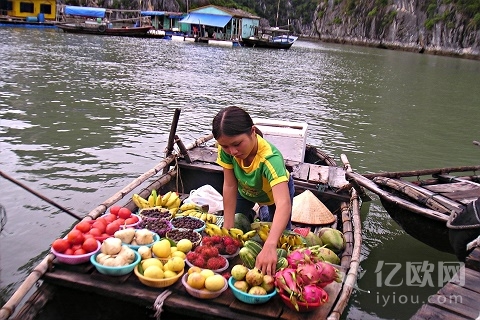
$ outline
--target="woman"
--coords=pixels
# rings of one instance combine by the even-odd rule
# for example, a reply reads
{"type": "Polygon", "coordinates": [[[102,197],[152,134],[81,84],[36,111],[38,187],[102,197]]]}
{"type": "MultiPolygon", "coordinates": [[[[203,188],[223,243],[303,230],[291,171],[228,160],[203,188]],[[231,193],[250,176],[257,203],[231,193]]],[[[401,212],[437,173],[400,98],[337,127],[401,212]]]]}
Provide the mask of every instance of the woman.
{"type": "Polygon", "coordinates": [[[230,106],[220,111],[214,118],[212,124],[212,132],[219,145],[217,163],[223,167],[224,174],[223,193],[224,217],[224,227],[228,229],[234,227],[235,213],[241,213],[253,220],[252,208],[256,204],[268,206],[270,219],[272,223],[269,235],[263,246],[262,250],[256,259],[256,266],[265,274],[273,275],[276,269],[277,255],[276,249],[278,241],[283,231],[291,227],[291,211],[294,192],[293,179],[285,168],[284,159],[278,149],[263,139],[255,127],[249,114],[241,108],[234,106],[230,106]]]}

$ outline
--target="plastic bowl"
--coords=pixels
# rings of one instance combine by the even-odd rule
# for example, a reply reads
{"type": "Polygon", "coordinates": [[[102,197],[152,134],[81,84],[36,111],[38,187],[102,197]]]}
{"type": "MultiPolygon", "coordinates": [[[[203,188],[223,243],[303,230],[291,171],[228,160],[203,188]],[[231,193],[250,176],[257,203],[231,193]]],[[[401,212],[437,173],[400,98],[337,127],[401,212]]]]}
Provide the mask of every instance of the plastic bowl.
{"type": "MultiPolygon", "coordinates": [[[[222,256],[225,259],[226,263],[224,267],[219,269],[213,270],[212,271],[216,273],[220,273],[228,269],[229,265],[229,263],[228,259],[222,256]]],[[[185,262],[190,268],[194,266],[188,259],[185,259],[185,262]]],[[[203,267],[202,269],[204,269],[203,267]]]]}
{"type": "Polygon", "coordinates": [[[179,233],[181,238],[183,233],[184,234],[183,238],[187,238],[187,235],[192,233],[196,236],[194,237],[198,240],[192,241],[191,239],[192,245],[192,250],[201,243],[202,237],[200,233],[190,229],[179,228],[181,229],[173,229],[166,233],[166,237],[174,243],[176,244],[179,240],[172,239],[171,235],[173,234],[171,232],[179,233]]]}
{"type": "Polygon", "coordinates": [[[296,310],[295,306],[293,305],[288,296],[287,296],[283,293],[279,293],[280,296],[285,305],[292,310],[303,313],[308,312],[310,312],[318,308],[324,304],[320,302],[316,303],[309,303],[298,301],[297,302],[297,303],[299,310],[296,310]]]}
{"type": "Polygon", "coordinates": [[[136,228],[141,222],[142,221],[142,217],[140,215],[134,214],[132,212],[132,216],[136,216],[138,219],[138,221],[136,223],[132,224],[124,225],[120,226],[120,229],[132,228],[136,228]]]}
{"type": "Polygon", "coordinates": [[[250,304],[261,304],[265,303],[271,299],[272,297],[276,295],[276,291],[271,292],[266,295],[254,295],[246,293],[234,287],[234,283],[237,281],[232,277],[230,277],[228,281],[228,284],[234,295],[237,299],[245,303],[250,304]]]}
{"type": "Polygon", "coordinates": [[[120,276],[125,275],[131,272],[132,272],[136,265],[140,262],[141,258],[140,254],[136,251],[134,251],[135,255],[135,260],[130,264],[124,266],[118,267],[105,266],[98,263],[96,260],[98,253],[90,257],[90,261],[95,267],[99,273],[112,276],[120,276]]]}
{"type": "MultiPolygon", "coordinates": [[[[140,245],[136,245],[124,243],[121,244],[126,245],[129,247],[134,250],[137,250],[142,246],[152,247],[154,243],[160,240],[160,236],[154,232],[152,232],[153,236],[153,242],[152,242],[149,244],[140,245]]],[[[137,232],[138,230],[134,231],[137,232]]]]}
{"type": "Polygon", "coordinates": [[[226,254],[219,254],[222,256],[230,260],[234,258],[239,254],[240,249],[239,247],[235,253],[230,255],[226,254]]]}
{"type": "Polygon", "coordinates": [[[194,229],[193,230],[200,233],[206,228],[206,222],[198,218],[190,216],[186,216],[184,217],[177,217],[172,219],[171,221],[174,228],[179,228],[188,229],[190,228],[180,227],[176,227],[175,224],[178,220],[187,219],[191,219],[195,221],[198,221],[198,224],[201,224],[201,227],[194,229]]]}
{"type": "Polygon", "coordinates": [[[88,262],[90,260],[91,256],[95,255],[100,249],[101,245],[100,241],[96,240],[98,245],[96,250],[92,252],[80,255],[69,255],[60,253],[51,248],[51,251],[56,257],[59,262],[67,264],[74,265],[88,262]]]}
{"type": "Polygon", "coordinates": [[[227,281],[228,280],[224,279],[224,287],[221,289],[217,291],[210,291],[206,289],[199,290],[199,289],[192,288],[187,282],[188,274],[184,274],[182,278],[182,283],[189,294],[197,298],[204,299],[212,299],[217,297],[227,289],[228,285],[227,281]]]}
{"type": "Polygon", "coordinates": [[[135,274],[138,278],[140,282],[146,285],[151,287],[162,288],[170,286],[174,284],[184,273],[184,269],[177,274],[177,276],[169,278],[161,279],[154,279],[146,277],[140,273],[138,269],[138,265],[137,264],[134,268],[134,272],[135,274]]]}

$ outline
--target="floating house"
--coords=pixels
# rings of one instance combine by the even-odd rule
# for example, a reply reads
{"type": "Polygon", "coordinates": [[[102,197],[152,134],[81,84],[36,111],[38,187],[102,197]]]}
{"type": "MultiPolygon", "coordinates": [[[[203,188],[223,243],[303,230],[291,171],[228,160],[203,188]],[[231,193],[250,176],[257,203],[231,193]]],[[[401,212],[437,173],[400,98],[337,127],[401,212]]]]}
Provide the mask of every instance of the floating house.
{"type": "Polygon", "coordinates": [[[57,12],[56,0],[0,0],[0,25],[9,25],[52,26],[55,24],[57,12]]]}
{"type": "Polygon", "coordinates": [[[255,27],[259,26],[260,17],[239,9],[221,7],[213,5],[210,5],[190,11],[179,23],[189,25],[187,36],[184,41],[189,41],[202,42],[215,45],[228,46],[239,46],[242,38],[253,36],[255,27]]]}
{"type": "Polygon", "coordinates": [[[154,11],[141,11],[141,15],[145,17],[149,17],[152,23],[153,29],[149,31],[149,34],[154,37],[169,38],[175,36],[179,36],[183,39],[184,35],[189,31],[189,25],[180,24],[179,21],[183,19],[187,14],[180,12],[154,11]]]}

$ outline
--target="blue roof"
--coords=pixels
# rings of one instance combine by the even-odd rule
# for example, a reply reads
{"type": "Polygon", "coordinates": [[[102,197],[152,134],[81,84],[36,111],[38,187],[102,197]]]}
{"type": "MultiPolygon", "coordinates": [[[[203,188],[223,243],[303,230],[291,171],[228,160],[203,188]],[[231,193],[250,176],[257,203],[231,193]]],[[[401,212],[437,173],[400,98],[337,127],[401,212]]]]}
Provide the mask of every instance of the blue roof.
{"type": "Polygon", "coordinates": [[[161,16],[165,15],[165,11],[141,11],[141,15],[144,16],[161,16]]]}
{"type": "Polygon", "coordinates": [[[189,13],[185,18],[179,21],[180,23],[208,25],[207,26],[223,27],[231,20],[232,16],[226,15],[205,14],[199,13],[189,13]]]}
{"type": "Polygon", "coordinates": [[[99,18],[104,18],[105,16],[106,9],[104,8],[85,7],[73,6],[66,6],[65,9],[65,14],[70,15],[99,18]]]}

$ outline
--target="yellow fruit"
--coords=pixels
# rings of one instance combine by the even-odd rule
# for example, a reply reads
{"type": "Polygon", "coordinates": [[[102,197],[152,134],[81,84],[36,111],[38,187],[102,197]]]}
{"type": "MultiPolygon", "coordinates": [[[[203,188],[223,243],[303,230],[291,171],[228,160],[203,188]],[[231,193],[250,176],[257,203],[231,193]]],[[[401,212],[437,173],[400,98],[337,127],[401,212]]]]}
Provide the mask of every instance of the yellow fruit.
{"type": "Polygon", "coordinates": [[[209,269],[204,269],[200,272],[206,279],[208,278],[216,274],[211,270],[209,269]]]}
{"type": "Polygon", "coordinates": [[[150,266],[144,270],[144,276],[148,278],[155,279],[162,279],[164,278],[164,274],[163,270],[159,267],[155,265],[152,265],[150,266]]]}
{"type": "Polygon", "coordinates": [[[218,274],[216,274],[207,278],[206,277],[205,283],[204,285],[207,290],[212,291],[217,291],[223,288],[225,284],[225,278],[222,276],[218,274]]]}
{"type": "Polygon", "coordinates": [[[154,243],[153,247],[152,245],[152,250],[156,257],[161,258],[166,258],[170,255],[171,251],[171,246],[170,241],[166,239],[163,239],[159,241],[154,243]]]}
{"type": "Polygon", "coordinates": [[[193,266],[189,268],[188,272],[189,276],[191,273],[199,273],[203,270],[199,267],[197,266],[193,266]]]}
{"type": "Polygon", "coordinates": [[[173,271],[169,270],[165,270],[167,271],[164,271],[164,276],[165,280],[167,278],[171,278],[177,276],[177,273],[173,271]]]}
{"type": "Polygon", "coordinates": [[[154,265],[159,267],[162,268],[163,268],[163,264],[159,259],[155,258],[147,258],[149,259],[142,260],[141,264],[142,264],[143,269],[145,270],[150,266],[154,265]]]}
{"type": "Polygon", "coordinates": [[[191,286],[192,288],[196,289],[200,289],[204,288],[205,278],[203,275],[197,272],[194,272],[187,276],[187,284],[191,286]]]}
{"type": "Polygon", "coordinates": [[[184,261],[186,258],[186,254],[184,252],[180,251],[177,251],[172,253],[172,257],[179,257],[183,259],[184,261]]]}
{"type": "Polygon", "coordinates": [[[173,253],[179,250],[178,249],[178,248],[174,246],[175,247],[171,247],[170,250],[170,252],[173,253]]]}
{"type": "Polygon", "coordinates": [[[191,250],[193,245],[191,241],[188,239],[182,239],[177,242],[177,249],[182,252],[187,253],[191,250]]]}
{"type": "Polygon", "coordinates": [[[169,267],[168,269],[172,271],[179,272],[185,268],[185,264],[184,259],[183,259],[179,257],[173,257],[166,263],[170,266],[169,267]]]}

